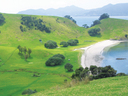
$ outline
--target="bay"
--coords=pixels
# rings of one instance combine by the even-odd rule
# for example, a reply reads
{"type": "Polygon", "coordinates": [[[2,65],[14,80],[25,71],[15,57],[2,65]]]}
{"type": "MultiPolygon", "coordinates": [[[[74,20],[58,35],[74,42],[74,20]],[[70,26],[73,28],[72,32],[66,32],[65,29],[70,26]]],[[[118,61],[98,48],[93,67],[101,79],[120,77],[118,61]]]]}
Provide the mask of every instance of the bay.
{"type": "Polygon", "coordinates": [[[101,61],[101,66],[104,67],[110,65],[116,70],[117,70],[117,73],[121,73],[120,72],[128,74],[128,42],[121,42],[121,43],[115,46],[111,47],[109,47],[105,48],[105,49],[102,55],[104,56],[104,58],[102,62],[101,61]],[[124,60],[117,60],[117,58],[124,58],[124,60]]]}
{"type": "MultiPolygon", "coordinates": [[[[100,16],[77,16],[72,18],[75,19],[77,23],[78,26],[82,27],[83,24],[87,24],[90,28],[91,24],[93,24],[93,21],[98,20],[100,16]]],[[[121,19],[128,20],[128,16],[110,16],[110,18],[114,18],[121,19]]]]}

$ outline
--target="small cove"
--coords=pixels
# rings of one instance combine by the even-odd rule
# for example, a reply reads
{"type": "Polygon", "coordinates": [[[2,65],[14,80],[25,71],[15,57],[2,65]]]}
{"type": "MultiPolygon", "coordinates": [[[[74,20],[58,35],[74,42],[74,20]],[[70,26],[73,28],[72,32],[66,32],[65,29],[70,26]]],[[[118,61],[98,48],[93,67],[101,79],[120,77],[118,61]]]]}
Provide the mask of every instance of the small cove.
{"type": "Polygon", "coordinates": [[[101,63],[102,68],[103,67],[109,65],[111,65],[116,71],[117,69],[117,73],[123,72],[124,73],[128,74],[128,42],[122,42],[117,45],[110,47],[106,47],[104,50],[103,54],[102,54],[104,58],[102,62],[101,63]],[[118,58],[122,60],[117,60],[118,58]]]}

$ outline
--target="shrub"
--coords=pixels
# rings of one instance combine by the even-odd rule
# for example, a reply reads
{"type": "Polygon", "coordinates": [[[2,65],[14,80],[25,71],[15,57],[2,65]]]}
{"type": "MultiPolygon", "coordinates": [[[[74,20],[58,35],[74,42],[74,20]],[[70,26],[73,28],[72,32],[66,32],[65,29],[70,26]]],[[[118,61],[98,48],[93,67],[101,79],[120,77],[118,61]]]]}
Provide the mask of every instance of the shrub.
{"type": "Polygon", "coordinates": [[[60,42],[60,45],[63,45],[63,47],[68,47],[68,43],[64,41],[60,42]]]}
{"type": "Polygon", "coordinates": [[[4,16],[0,13],[0,23],[1,25],[4,21],[5,23],[5,19],[4,16]]]}
{"type": "Polygon", "coordinates": [[[29,94],[27,95],[33,94],[37,92],[36,89],[34,91],[30,89],[26,90],[25,89],[22,93],[22,95],[26,95],[29,94]]]}
{"type": "Polygon", "coordinates": [[[127,76],[127,74],[123,73],[119,73],[115,76],[127,76]]]}
{"type": "Polygon", "coordinates": [[[100,20],[96,20],[92,22],[94,23],[90,26],[94,26],[100,24],[101,24],[100,20]]]}
{"type": "Polygon", "coordinates": [[[69,72],[73,71],[72,67],[73,69],[73,65],[69,63],[68,62],[65,66],[65,70],[66,68],[69,72]]]}
{"type": "Polygon", "coordinates": [[[52,49],[56,48],[57,47],[57,43],[54,41],[50,40],[46,42],[44,46],[47,48],[52,49]]]}
{"type": "Polygon", "coordinates": [[[75,40],[72,39],[68,40],[68,43],[67,41],[68,45],[72,46],[76,46],[79,41],[76,39],[75,40]]]}
{"type": "Polygon", "coordinates": [[[54,66],[61,65],[65,58],[62,54],[57,54],[51,57],[45,62],[46,66],[54,66]]]}
{"type": "Polygon", "coordinates": [[[61,64],[63,61],[63,59],[59,57],[52,57],[48,59],[45,64],[47,65],[45,66],[52,66],[61,65],[61,64]]]}
{"type": "Polygon", "coordinates": [[[101,15],[99,19],[100,20],[104,19],[109,18],[109,15],[106,13],[105,13],[101,15]]]}
{"type": "Polygon", "coordinates": [[[57,54],[52,57],[59,57],[64,60],[65,58],[65,56],[61,54],[57,54]]]}
{"type": "Polygon", "coordinates": [[[94,29],[90,29],[88,32],[89,35],[91,36],[95,36],[100,35],[99,31],[100,33],[100,28],[92,28],[94,29]]]}

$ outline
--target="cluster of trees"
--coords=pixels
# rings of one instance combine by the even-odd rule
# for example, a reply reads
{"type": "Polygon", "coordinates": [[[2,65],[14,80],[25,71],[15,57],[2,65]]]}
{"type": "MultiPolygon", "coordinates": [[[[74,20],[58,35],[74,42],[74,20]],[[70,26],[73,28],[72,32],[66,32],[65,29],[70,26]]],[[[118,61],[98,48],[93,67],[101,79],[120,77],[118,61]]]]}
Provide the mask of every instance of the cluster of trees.
{"type": "Polygon", "coordinates": [[[100,32],[100,28],[92,28],[94,29],[90,29],[88,32],[89,35],[92,36],[96,36],[101,35],[100,32]]]}
{"type": "Polygon", "coordinates": [[[80,80],[86,77],[89,77],[91,79],[97,79],[109,77],[113,77],[117,75],[116,74],[117,71],[113,69],[110,65],[105,67],[99,67],[92,65],[91,64],[90,68],[86,67],[85,69],[82,67],[79,68],[75,70],[75,74],[74,72],[71,77],[72,79],[79,78],[80,80]],[[90,77],[90,72],[92,74],[90,77]]]}
{"type": "Polygon", "coordinates": [[[30,55],[32,53],[32,50],[30,48],[27,49],[26,47],[23,47],[19,45],[17,47],[19,49],[19,52],[21,55],[24,55],[25,60],[27,60],[30,57],[30,55]],[[24,52],[22,53],[22,52],[24,52]],[[23,54],[24,53],[24,54],[23,54]]]}
{"type": "Polygon", "coordinates": [[[22,20],[21,24],[22,24],[20,27],[20,28],[23,33],[24,29],[22,25],[24,25],[28,27],[29,29],[36,28],[34,29],[39,30],[43,32],[44,30],[47,34],[48,33],[52,32],[49,30],[49,28],[42,24],[43,22],[43,20],[41,19],[37,19],[36,17],[26,16],[22,16],[21,20],[22,20]]]}
{"type": "MultiPolygon", "coordinates": [[[[72,46],[76,46],[79,42],[77,39],[73,39],[75,40],[71,39],[67,41],[68,42],[64,41],[60,42],[60,46],[61,45],[64,47],[72,46]]],[[[50,40],[48,41],[43,45],[47,48],[49,49],[53,49],[59,46],[57,44],[55,41],[50,40]]]]}
{"type": "Polygon", "coordinates": [[[4,16],[0,13],[0,24],[4,23],[5,21],[5,20],[4,16]]]}
{"type": "Polygon", "coordinates": [[[65,56],[61,54],[57,54],[51,57],[45,62],[46,66],[54,66],[61,65],[64,60],[65,60],[65,56]]]}
{"type": "Polygon", "coordinates": [[[64,17],[68,19],[69,19],[75,23],[77,22],[69,15],[65,15],[64,17]]]}

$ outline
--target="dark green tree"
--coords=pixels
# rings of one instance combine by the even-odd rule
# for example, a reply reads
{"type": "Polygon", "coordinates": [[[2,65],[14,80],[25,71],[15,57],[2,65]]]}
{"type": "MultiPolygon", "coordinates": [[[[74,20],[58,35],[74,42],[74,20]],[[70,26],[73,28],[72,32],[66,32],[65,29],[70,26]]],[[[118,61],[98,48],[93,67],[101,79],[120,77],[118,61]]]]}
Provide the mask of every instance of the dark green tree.
{"type": "Polygon", "coordinates": [[[60,42],[60,45],[63,45],[63,47],[68,47],[68,43],[64,41],[60,42]]]}
{"type": "Polygon", "coordinates": [[[100,24],[101,24],[100,20],[96,20],[92,22],[94,23],[90,26],[94,26],[100,24]]]}
{"type": "Polygon", "coordinates": [[[76,39],[75,40],[72,39],[68,40],[68,43],[67,41],[68,45],[72,46],[76,46],[79,41],[76,39]]]}
{"type": "Polygon", "coordinates": [[[100,28],[93,28],[92,30],[91,28],[88,32],[90,36],[96,36],[100,35],[100,28]]]}
{"type": "Polygon", "coordinates": [[[0,24],[4,23],[5,21],[5,20],[4,16],[0,13],[0,24]]]}
{"type": "Polygon", "coordinates": [[[74,70],[72,69],[73,67],[73,65],[69,63],[67,63],[64,68],[68,70],[70,72],[74,70]]]}
{"type": "Polygon", "coordinates": [[[59,57],[64,60],[65,58],[65,56],[61,54],[56,54],[52,57],[59,57]]]}
{"type": "Polygon", "coordinates": [[[26,61],[27,61],[27,60],[29,56],[28,54],[25,54],[24,57],[26,61]]]}
{"type": "Polygon", "coordinates": [[[30,58],[30,54],[32,53],[32,50],[29,48],[28,47],[28,51],[27,51],[29,55],[30,58]]]}
{"type": "Polygon", "coordinates": [[[24,46],[23,51],[26,55],[27,50],[26,46],[25,48],[24,46]]]}
{"type": "Polygon", "coordinates": [[[106,13],[105,13],[101,15],[99,19],[100,20],[104,19],[109,18],[109,15],[106,13]]]}
{"type": "Polygon", "coordinates": [[[47,41],[44,45],[46,48],[53,49],[57,47],[57,43],[54,41],[51,40],[47,41]]]}
{"type": "Polygon", "coordinates": [[[86,24],[81,25],[85,28],[89,28],[90,27],[86,24]]]}

